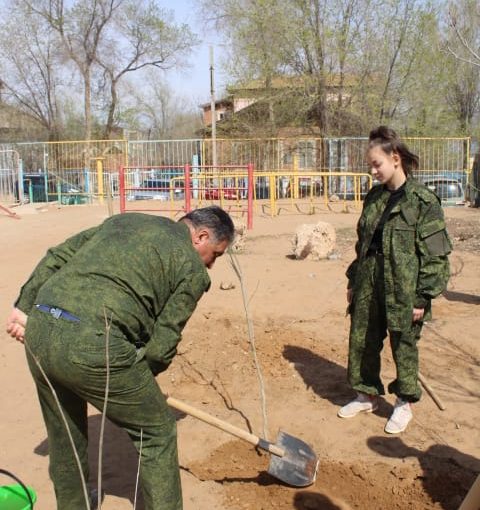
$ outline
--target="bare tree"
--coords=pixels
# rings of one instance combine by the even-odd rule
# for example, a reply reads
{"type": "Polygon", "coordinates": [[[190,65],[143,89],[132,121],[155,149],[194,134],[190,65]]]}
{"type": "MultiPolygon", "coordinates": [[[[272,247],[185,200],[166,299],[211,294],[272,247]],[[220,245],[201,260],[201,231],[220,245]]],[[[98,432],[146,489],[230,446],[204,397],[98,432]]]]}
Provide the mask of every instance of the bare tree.
{"type": "Polygon", "coordinates": [[[125,75],[150,67],[165,70],[181,65],[183,59],[197,42],[196,38],[187,25],[175,25],[168,13],[159,8],[155,2],[149,0],[145,1],[129,0],[122,5],[115,15],[109,28],[108,35],[101,44],[101,51],[97,52],[96,60],[104,72],[106,86],[109,88],[107,112],[107,119],[104,132],[104,138],[109,138],[113,129],[118,102],[118,84],[125,75]]]}
{"type": "Polygon", "coordinates": [[[128,129],[139,132],[148,139],[164,139],[186,137],[191,138],[198,135],[197,131],[202,127],[201,117],[198,109],[187,101],[175,95],[173,91],[160,79],[152,72],[148,72],[141,88],[128,83],[119,105],[119,114],[122,122],[128,129]]]}
{"type": "Polygon", "coordinates": [[[451,32],[446,44],[447,50],[457,59],[461,61],[475,66],[480,67],[480,5],[477,0],[456,0],[449,3],[447,22],[451,32]]]}
{"type": "Polygon", "coordinates": [[[378,54],[377,63],[377,71],[379,76],[384,76],[379,96],[378,122],[392,122],[396,117],[405,97],[405,93],[411,81],[415,79],[416,65],[420,59],[424,43],[423,37],[424,33],[425,14],[429,8],[421,0],[388,0],[389,15],[386,19],[384,15],[387,6],[383,3],[382,17],[378,17],[377,23],[380,28],[375,45],[378,54]]]}
{"type": "Polygon", "coordinates": [[[480,65],[480,6],[476,0],[458,0],[449,4],[447,19],[448,29],[445,36],[444,46],[447,55],[454,61],[449,64],[448,59],[445,63],[450,69],[452,78],[447,82],[446,99],[460,125],[462,132],[467,133],[472,126],[472,122],[480,106],[480,87],[478,76],[480,65]]]}
{"type": "Polygon", "coordinates": [[[58,35],[62,43],[67,56],[74,62],[82,77],[84,90],[84,119],[85,125],[84,134],[85,140],[90,140],[92,136],[92,72],[98,58],[98,52],[107,26],[116,11],[125,0],[78,0],[70,7],[66,7],[64,0],[23,0],[30,8],[34,12],[41,16],[58,35]]]}
{"type": "Polygon", "coordinates": [[[313,85],[314,101],[311,111],[321,135],[327,134],[328,130],[327,105],[327,77],[333,70],[333,64],[329,50],[328,25],[328,18],[329,4],[328,0],[294,0],[296,15],[296,27],[304,25],[304,29],[298,32],[296,44],[294,45],[295,51],[294,58],[290,60],[292,68],[298,73],[307,77],[313,85]]]}
{"type": "Polygon", "coordinates": [[[453,81],[448,88],[446,97],[449,105],[454,112],[459,124],[462,133],[468,133],[472,125],[472,121],[479,109],[480,103],[480,90],[478,80],[478,71],[473,67],[462,67],[462,72],[455,74],[457,80],[453,81]]]}
{"type": "MultiPolygon", "coordinates": [[[[372,67],[368,52],[370,36],[373,26],[371,13],[373,1],[369,0],[337,0],[336,5],[336,12],[331,18],[331,24],[333,63],[333,79],[330,84],[333,91],[329,93],[331,107],[326,110],[333,116],[328,122],[335,133],[344,133],[348,129],[346,124],[351,124],[352,116],[347,113],[352,111],[352,105],[357,105],[359,97],[367,86],[372,67]]],[[[368,120],[362,118],[362,122],[368,120]]]]}
{"type": "Polygon", "coordinates": [[[291,69],[298,75],[306,78],[305,102],[309,107],[310,114],[322,135],[342,131],[345,127],[345,119],[356,97],[365,86],[365,81],[371,71],[371,63],[367,57],[368,41],[370,40],[372,0],[291,0],[292,13],[289,17],[293,26],[289,34],[290,38],[286,55],[287,69],[291,69]]]}
{"type": "Polygon", "coordinates": [[[58,39],[50,27],[34,16],[30,10],[21,4],[11,8],[6,14],[0,28],[1,62],[3,71],[2,84],[8,95],[10,102],[17,106],[46,129],[49,134],[49,141],[58,140],[61,129],[61,116],[58,97],[58,89],[62,86],[61,65],[58,56],[58,39]]]}

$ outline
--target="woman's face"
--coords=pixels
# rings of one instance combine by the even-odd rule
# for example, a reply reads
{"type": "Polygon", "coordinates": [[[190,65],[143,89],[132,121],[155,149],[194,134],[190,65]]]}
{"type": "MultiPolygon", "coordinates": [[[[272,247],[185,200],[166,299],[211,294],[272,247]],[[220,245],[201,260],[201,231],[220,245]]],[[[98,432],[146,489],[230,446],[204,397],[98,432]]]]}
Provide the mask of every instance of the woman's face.
{"type": "Polygon", "coordinates": [[[367,160],[371,168],[372,177],[389,188],[395,189],[403,184],[406,178],[401,164],[401,160],[398,154],[394,152],[388,154],[379,146],[374,146],[369,149],[367,153],[367,160]]]}

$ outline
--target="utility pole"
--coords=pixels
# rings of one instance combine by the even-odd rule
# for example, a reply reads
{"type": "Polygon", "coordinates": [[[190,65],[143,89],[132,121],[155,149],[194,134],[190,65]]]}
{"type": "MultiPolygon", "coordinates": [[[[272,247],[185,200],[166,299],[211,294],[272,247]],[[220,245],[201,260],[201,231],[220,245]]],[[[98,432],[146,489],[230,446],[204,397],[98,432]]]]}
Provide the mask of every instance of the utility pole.
{"type": "Polygon", "coordinates": [[[210,46],[210,81],[211,103],[211,128],[212,150],[212,163],[213,167],[217,167],[216,141],[216,118],[215,99],[214,76],[214,53],[213,46],[210,46]]]}

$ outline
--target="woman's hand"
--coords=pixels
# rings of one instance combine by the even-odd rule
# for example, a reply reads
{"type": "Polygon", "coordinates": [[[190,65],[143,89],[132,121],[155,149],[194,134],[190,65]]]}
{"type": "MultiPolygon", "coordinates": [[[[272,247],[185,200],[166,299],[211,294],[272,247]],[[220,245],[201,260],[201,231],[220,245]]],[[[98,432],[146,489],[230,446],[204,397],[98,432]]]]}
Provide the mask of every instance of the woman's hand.
{"type": "Polygon", "coordinates": [[[413,308],[412,320],[413,322],[417,322],[422,320],[424,316],[424,309],[422,308],[413,308]]]}
{"type": "Polygon", "coordinates": [[[26,324],[28,318],[26,314],[17,308],[13,308],[7,319],[6,332],[13,338],[22,343],[24,343],[24,337],[26,324]]]}

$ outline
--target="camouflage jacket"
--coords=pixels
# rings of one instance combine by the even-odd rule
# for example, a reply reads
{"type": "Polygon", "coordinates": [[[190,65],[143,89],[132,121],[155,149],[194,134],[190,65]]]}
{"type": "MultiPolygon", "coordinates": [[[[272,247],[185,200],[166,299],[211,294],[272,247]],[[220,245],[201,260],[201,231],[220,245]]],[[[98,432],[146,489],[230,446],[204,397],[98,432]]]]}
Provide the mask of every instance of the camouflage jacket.
{"type": "MultiPolygon", "coordinates": [[[[431,300],[445,290],[449,276],[449,265],[448,256],[452,248],[446,229],[443,212],[439,199],[433,192],[410,177],[405,184],[405,194],[392,210],[384,226],[382,243],[384,263],[384,277],[387,323],[390,330],[402,330],[411,324],[412,311],[414,307],[425,308],[425,319],[431,318],[431,300]]],[[[356,258],[347,270],[348,287],[353,289],[354,303],[361,292],[371,292],[368,282],[364,282],[362,276],[362,267],[375,230],[384,210],[390,194],[384,186],[380,185],[372,188],[365,199],[362,213],[357,226],[356,258]]]]}
{"type": "Polygon", "coordinates": [[[210,285],[210,279],[201,258],[193,247],[189,230],[185,224],[152,215],[130,213],[111,217],[98,226],[79,233],[47,252],[23,287],[15,305],[28,315],[35,303],[63,308],[86,322],[100,335],[105,333],[105,318],[111,321],[111,335],[118,335],[133,343],[146,345],[145,354],[153,371],[157,372],[170,363],[176,352],[176,346],[181,336],[181,332],[200,298],[210,285]]]}

